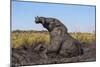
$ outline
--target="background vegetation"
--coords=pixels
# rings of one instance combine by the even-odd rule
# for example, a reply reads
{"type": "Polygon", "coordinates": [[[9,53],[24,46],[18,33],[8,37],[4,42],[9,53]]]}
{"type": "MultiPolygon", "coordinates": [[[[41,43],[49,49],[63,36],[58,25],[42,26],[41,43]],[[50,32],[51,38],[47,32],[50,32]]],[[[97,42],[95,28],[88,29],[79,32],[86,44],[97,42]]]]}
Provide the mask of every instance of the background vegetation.
{"type": "MultiPolygon", "coordinates": [[[[35,45],[39,43],[44,43],[42,44],[48,45],[50,42],[50,37],[48,32],[46,31],[23,31],[15,30],[17,31],[13,31],[11,35],[11,41],[12,45],[11,43],[12,48],[16,48],[21,46],[22,45],[35,45]]],[[[78,40],[82,43],[95,43],[96,39],[95,40],[95,36],[96,38],[95,33],[84,33],[78,32],[74,32],[69,34],[71,35],[71,36],[78,40]]]]}

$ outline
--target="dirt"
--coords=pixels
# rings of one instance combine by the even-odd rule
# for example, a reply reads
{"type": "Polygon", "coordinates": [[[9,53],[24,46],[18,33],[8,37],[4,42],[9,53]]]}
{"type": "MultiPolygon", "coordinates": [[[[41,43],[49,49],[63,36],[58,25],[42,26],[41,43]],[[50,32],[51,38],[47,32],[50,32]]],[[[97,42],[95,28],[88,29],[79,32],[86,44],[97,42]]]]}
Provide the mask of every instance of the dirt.
{"type": "Polygon", "coordinates": [[[84,43],[83,45],[82,43],[82,46],[84,50],[84,54],[80,56],[74,57],[69,58],[60,56],[56,54],[52,54],[47,57],[49,58],[44,58],[43,55],[44,57],[43,52],[44,48],[42,46],[41,50],[38,50],[38,47],[30,46],[25,45],[18,48],[10,48],[12,49],[11,58],[11,66],[14,67],[22,66],[33,65],[49,64],[54,64],[65,63],[69,63],[84,62],[89,62],[96,61],[96,44],[94,43],[88,44],[84,43]]]}

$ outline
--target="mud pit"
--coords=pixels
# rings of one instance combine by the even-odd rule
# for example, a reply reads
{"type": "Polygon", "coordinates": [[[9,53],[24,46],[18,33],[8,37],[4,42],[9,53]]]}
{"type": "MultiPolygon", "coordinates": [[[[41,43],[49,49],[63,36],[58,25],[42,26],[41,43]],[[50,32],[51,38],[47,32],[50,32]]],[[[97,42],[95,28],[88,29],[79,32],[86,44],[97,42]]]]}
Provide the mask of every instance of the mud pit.
{"type": "Polygon", "coordinates": [[[43,50],[46,49],[42,47],[41,50],[37,50],[35,49],[39,47],[29,46],[25,46],[25,45],[18,48],[12,48],[11,61],[11,65],[15,67],[16,65],[16,67],[19,66],[34,65],[47,64],[51,64],[66,63],[70,63],[81,62],[85,62],[96,61],[96,44],[94,43],[90,44],[82,44],[82,46],[84,50],[84,54],[80,56],[68,58],[66,57],[62,57],[58,55],[53,54],[49,55],[48,54],[49,58],[47,59],[43,58],[43,50]]]}

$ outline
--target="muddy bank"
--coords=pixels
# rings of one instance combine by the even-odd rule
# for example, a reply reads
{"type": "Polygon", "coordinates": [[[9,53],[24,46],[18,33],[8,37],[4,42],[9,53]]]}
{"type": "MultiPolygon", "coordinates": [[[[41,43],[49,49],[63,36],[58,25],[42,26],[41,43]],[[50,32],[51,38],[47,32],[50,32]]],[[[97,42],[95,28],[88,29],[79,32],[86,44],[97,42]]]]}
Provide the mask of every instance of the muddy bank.
{"type": "Polygon", "coordinates": [[[84,50],[84,54],[80,56],[74,57],[69,58],[60,56],[55,54],[51,54],[47,56],[50,58],[47,59],[43,57],[44,55],[43,54],[43,50],[46,48],[42,47],[40,49],[39,45],[38,47],[31,46],[27,46],[25,45],[18,48],[12,48],[11,59],[11,65],[16,66],[31,65],[47,64],[51,64],[66,63],[70,63],[81,62],[85,62],[96,61],[96,44],[95,43],[89,44],[84,44],[86,43],[82,44],[82,46],[84,50]]]}

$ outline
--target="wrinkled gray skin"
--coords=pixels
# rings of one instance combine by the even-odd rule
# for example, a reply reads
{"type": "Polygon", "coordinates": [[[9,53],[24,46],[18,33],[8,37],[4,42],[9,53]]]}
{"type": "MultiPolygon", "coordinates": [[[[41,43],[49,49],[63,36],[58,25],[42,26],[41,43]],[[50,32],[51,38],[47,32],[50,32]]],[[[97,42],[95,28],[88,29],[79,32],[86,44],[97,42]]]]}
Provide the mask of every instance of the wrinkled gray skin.
{"type": "Polygon", "coordinates": [[[35,21],[38,25],[39,23],[43,25],[43,27],[47,29],[49,31],[51,40],[50,42],[50,46],[48,46],[46,53],[47,54],[51,53],[55,53],[65,57],[69,57],[78,56],[82,54],[83,54],[83,50],[80,43],[78,42],[80,41],[78,41],[73,38],[68,34],[67,29],[64,24],[63,24],[57,19],[53,18],[39,17],[35,17],[35,21]]]}

